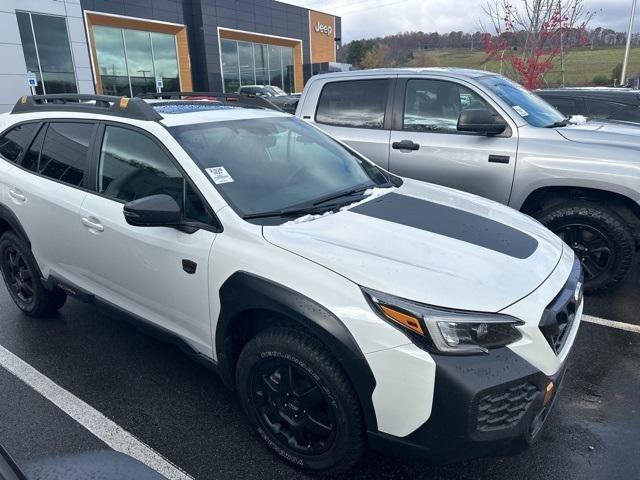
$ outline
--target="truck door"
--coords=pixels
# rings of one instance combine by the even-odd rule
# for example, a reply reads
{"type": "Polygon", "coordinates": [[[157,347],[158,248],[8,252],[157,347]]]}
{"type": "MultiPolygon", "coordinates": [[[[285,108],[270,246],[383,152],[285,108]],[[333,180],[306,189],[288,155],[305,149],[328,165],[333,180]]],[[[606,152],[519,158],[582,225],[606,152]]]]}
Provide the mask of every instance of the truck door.
{"type": "Polygon", "coordinates": [[[514,125],[500,135],[490,136],[458,132],[457,123],[460,113],[467,108],[487,108],[499,112],[487,99],[469,87],[453,80],[419,77],[398,79],[397,93],[394,102],[394,115],[390,143],[389,170],[396,174],[469,192],[507,204],[509,200],[514,174],[518,142],[517,130],[514,125]]]}

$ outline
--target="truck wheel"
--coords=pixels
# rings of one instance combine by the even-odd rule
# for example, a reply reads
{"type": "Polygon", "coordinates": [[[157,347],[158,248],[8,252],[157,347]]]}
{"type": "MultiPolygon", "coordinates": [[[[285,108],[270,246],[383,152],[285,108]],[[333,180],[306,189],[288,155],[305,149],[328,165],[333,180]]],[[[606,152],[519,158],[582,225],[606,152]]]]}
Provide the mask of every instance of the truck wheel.
{"type": "Polygon", "coordinates": [[[287,328],[272,328],[259,334],[246,345],[239,358],[236,371],[236,382],[239,398],[251,423],[265,443],[278,455],[294,465],[318,472],[335,474],[346,471],[356,463],[366,449],[365,429],[359,403],[353,389],[338,363],[317,340],[302,332],[287,328]]]}
{"type": "Polygon", "coordinates": [[[15,304],[27,315],[33,317],[42,317],[52,314],[63,306],[67,297],[63,291],[46,289],[40,278],[36,262],[28,246],[17,236],[12,232],[6,232],[0,239],[0,266],[6,286],[15,304]]]}
{"type": "Polygon", "coordinates": [[[635,242],[629,226],[618,214],[600,205],[583,202],[559,205],[543,212],[537,216],[538,220],[563,239],[565,243],[571,247],[582,262],[585,278],[585,289],[589,292],[601,291],[611,287],[623,280],[629,272],[633,264],[635,249],[635,242]]]}

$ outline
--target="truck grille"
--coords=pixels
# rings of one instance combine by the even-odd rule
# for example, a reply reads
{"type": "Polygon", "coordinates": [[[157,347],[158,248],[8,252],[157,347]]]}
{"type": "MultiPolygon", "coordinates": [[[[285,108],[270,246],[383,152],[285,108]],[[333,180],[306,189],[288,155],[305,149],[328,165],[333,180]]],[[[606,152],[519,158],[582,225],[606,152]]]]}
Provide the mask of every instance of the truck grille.
{"type": "Polygon", "coordinates": [[[480,431],[490,431],[508,428],[518,423],[523,417],[534,400],[539,389],[533,383],[524,383],[502,391],[492,393],[481,398],[479,402],[478,411],[478,418],[477,429],[480,431]]]}
{"type": "Polygon", "coordinates": [[[578,307],[582,299],[582,293],[581,286],[583,281],[581,263],[576,259],[571,273],[563,288],[550,304],[545,309],[540,322],[539,327],[547,341],[557,355],[561,352],[565,344],[574,321],[578,307]]]}

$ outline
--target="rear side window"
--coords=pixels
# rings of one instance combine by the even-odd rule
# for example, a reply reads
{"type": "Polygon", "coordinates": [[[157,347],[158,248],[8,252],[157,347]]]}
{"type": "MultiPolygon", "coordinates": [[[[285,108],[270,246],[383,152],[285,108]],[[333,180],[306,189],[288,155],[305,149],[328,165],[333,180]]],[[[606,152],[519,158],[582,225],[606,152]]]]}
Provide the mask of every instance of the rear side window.
{"type": "Polygon", "coordinates": [[[21,166],[25,168],[34,172],[38,172],[38,166],[41,152],[44,141],[45,133],[47,129],[46,126],[43,126],[22,159],[21,166]]]}
{"type": "Polygon", "coordinates": [[[88,158],[88,152],[95,128],[94,124],[65,122],[54,122],[48,126],[38,166],[38,172],[43,176],[75,186],[84,186],[84,179],[88,158]]]}
{"type": "Polygon", "coordinates": [[[373,80],[365,80],[334,82],[326,84],[321,93],[316,114],[316,122],[325,124],[345,127],[379,129],[383,129],[390,82],[386,79],[375,79],[373,80]]]}
{"type": "Polygon", "coordinates": [[[39,127],[39,123],[31,123],[17,126],[11,129],[0,138],[0,155],[7,160],[14,162],[18,160],[21,154],[25,151],[39,127]]]}
{"type": "Polygon", "coordinates": [[[581,105],[580,102],[570,98],[552,97],[542,97],[551,104],[563,114],[567,116],[576,115],[587,115],[587,113],[581,105]]]}
{"type": "Polygon", "coordinates": [[[612,101],[608,101],[587,99],[586,102],[590,117],[604,119],[608,118],[612,116],[617,112],[625,108],[625,104],[617,103],[612,101]]]}

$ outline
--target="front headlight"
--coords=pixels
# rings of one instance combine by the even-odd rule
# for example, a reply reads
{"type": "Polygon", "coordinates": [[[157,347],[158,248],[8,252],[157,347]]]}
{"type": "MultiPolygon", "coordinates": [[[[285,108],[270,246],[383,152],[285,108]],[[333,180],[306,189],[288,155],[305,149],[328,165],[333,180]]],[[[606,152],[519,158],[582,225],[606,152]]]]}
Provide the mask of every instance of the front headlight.
{"type": "Polygon", "coordinates": [[[362,288],[365,295],[380,316],[407,334],[418,345],[447,354],[472,354],[487,353],[489,349],[502,347],[521,339],[522,335],[516,327],[525,323],[508,315],[447,310],[424,305],[372,290],[362,288]]]}

